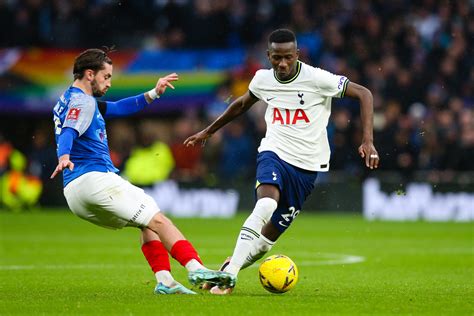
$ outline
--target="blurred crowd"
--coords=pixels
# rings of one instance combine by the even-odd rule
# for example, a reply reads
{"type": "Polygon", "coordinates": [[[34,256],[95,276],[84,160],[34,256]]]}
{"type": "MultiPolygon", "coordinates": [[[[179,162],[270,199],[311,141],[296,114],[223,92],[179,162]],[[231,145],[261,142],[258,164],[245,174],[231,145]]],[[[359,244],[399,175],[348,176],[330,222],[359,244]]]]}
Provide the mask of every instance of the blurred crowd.
{"type": "MultiPolygon", "coordinates": [[[[290,0],[121,0],[78,0],[74,1],[22,0],[0,0],[0,46],[80,48],[115,44],[117,49],[138,48],[246,48],[246,62],[236,69],[230,69],[227,82],[216,91],[214,101],[199,108],[165,118],[142,118],[139,129],[135,127],[136,119],[112,121],[109,125],[109,143],[117,166],[127,169],[127,162],[137,148],[145,148],[159,142],[169,148],[166,177],[174,177],[183,181],[203,181],[210,184],[228,179],[253,177],[256,149],[265,129],[263,118],[266,104],[257,104],[241,119],[229,124],[203,147],[184,149],[181,144],[186,137],[199,130],[220,114],[232,99],[246,92],[249,81],[257,69],[269,66],[266,60],[266,36],[275,28],[286,27],[295,31],[301,51],[300,59],[311,64],[342,75],[369,88],[374,96],[374,113],[375,143],[381,156],[381,170],[393,170],[408,175],[418,170],[474,171],[474,3],[468,0],[448,1],[424,0],[363,1],[349,0],[320,1],[290,0]]],[[[346,98],[333,101],[333,112],[328,129],[332,151],[331,168],[361,175],[364,169],[357,154],[361,133],[358,102],[346,98]]],[[[18,144],[35,159],[34,140],[32,144],[18,144]]],[[[52,148],[52,134],[50,138],[47,148],[52,148]]],[[[52,159],[54,153],[42,156],[52,159]]]]}

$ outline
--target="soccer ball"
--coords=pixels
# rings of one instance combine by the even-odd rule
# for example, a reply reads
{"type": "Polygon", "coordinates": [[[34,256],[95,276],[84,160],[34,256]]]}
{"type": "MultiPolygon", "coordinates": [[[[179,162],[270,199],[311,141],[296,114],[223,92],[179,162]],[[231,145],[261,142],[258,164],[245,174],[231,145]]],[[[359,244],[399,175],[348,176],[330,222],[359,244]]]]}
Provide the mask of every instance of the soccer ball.
{"type": "Polygon", "coordinates": [[[294,287],[298,280],[298,269],[294,262],[288,257],[284,255],[272,255],[264,260],[259,267],[259,279],[262,285],[268,292],[281,294],[288,291],[294,287]]]}

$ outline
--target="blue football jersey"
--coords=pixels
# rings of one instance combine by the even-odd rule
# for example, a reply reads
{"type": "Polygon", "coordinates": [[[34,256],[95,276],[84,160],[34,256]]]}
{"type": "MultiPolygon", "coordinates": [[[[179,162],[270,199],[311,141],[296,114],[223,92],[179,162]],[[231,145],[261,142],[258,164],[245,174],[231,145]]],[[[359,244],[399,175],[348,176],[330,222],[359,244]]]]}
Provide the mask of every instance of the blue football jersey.
{"type": "Polygon", "coordinates": [[[74,164],[73,172],[68,169],[63,171],[64,187],[73,180],[84,174],[92,171],[107,172],[118,172],[119,170],[114,166],[110,157],[105,124],[103,117],[99,109],[95,98],[84,93],[81,89],[74,87],[70,87],[59,99],[53,110],[55,129],[56,144],[63,128],[67,127],[75,129],[78,133],[78,137],[74,141],[70,155],[70,159],[74,164]]]}

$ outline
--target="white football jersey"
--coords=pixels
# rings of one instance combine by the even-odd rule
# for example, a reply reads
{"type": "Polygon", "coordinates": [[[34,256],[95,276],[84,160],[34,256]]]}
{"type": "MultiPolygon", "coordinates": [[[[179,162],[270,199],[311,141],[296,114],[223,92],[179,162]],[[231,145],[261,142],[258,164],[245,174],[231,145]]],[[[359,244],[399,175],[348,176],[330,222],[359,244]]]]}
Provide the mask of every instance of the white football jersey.
{"type": "Polygon", "coordinates": [[[268,104],[265,116],[267,127],[266,133],[257,151],[271,151],[275,153],[283,160],[294,166],[311,171],[329,171],[330,149],[326,129],[331,111],[331,97],[343,97],[349,81],[346,77],[333,74],[322,69],[313,67],[302,62],[297,61],[297,71],[294,77],[285,81],[279,80],[272,69],[264,69],[257,71],[249,85],[249,90],[254,96],[268,104]]]}

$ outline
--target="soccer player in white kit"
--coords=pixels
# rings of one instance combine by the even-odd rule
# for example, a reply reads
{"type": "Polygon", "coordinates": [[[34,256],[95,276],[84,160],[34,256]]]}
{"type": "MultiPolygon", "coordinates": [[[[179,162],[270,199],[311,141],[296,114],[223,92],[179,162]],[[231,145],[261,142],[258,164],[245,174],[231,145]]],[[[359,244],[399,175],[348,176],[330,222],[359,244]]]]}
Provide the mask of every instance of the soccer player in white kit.
{"type": "MultiPolygon", "coordinates": [[[[256,203],[254,209],[241,228],[232,256],[225,261],[221,269],[236,276],[241,269],[249,266],[269,251],[281,234],[285,231],[300,212],[304,201],[313,189],[318,172],[329,171],[330,151],[326,128],[331,111],[331,98],[336,97],[340,98],[347,96],[360,100],[363,139],[358,151],[368,169],[378,168],[379,156],[373,144],[373,96],[367,88],[349,81],[345,76],[336,75],[299,61],[296,37],[292,31],[280,28],[269,35],[267,54],[273,69],[258,70],[250,83],[248,92],[233,101],[228,107],[225,112],[206,128],[185,140],[185,145],[205,144],[206,139],[210,137],[223,126],[246,111],[260,99],[268,104],[265,115],[267,130],[258,149],[256,179],[256,203]]],[[[234,286],[205,285],[214,294],[230,294],[234,286]]]]}
{"type": "Polygon", "coordinates": [[[209,282],[221,285],[232,285],[235,279],[230,273],[210,270],[204,267],[194,247],[160,210],[155,201],[142,190],[119,176],[110,158],[104,117],[125,116],[143,109],[163,94],[168,87],[174,89],[172,82],[179,80],[176,72],[159,79],[155,87],[146,93],[113,102],[98,101],[94,98],[103,96],[111,86],[111,81],[113,69],[112,62],[106,51],[99,49],[88,49],[76,57],[73,70],[74,82],[59,99],[53,110],[57,148],[59,162],[51,177],[55,177],[58,173],[63,172],[64,184],[64,194],[71,211],[80,217],[97,225],[113,229],[119,229],[127,226],[141,228],[142,251],[157,279],[155,294],[196,294],[172,278],[168,253],[187,269],[189,281],[194,285],[209,282]]]}

